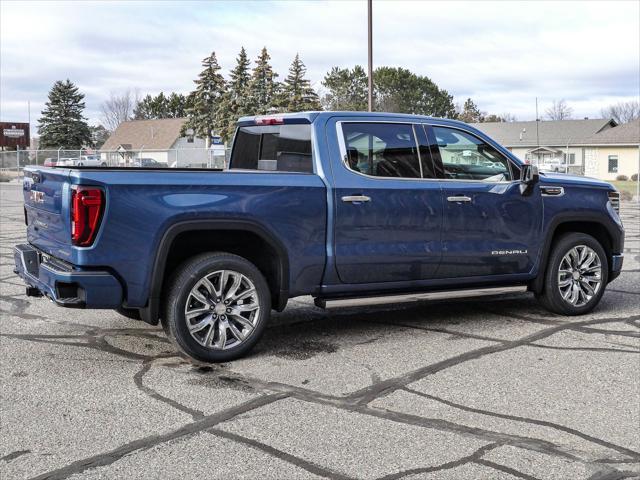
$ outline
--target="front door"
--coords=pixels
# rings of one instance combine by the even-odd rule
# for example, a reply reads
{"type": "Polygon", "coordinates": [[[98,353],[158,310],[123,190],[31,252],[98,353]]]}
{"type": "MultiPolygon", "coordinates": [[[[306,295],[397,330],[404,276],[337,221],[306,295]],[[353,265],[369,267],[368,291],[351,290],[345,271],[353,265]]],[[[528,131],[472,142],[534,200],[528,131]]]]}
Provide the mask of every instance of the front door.
{"type": "Polygon", "coordinates": [[[441,255],[442,200],[439,182],[434,177],[431,159],[426,145],[420,148],[420,138],[427,139],[423,131],[417,132],[421,127],[412,123],[367,121],[357,116],[354,120],[337,119],[332,123],[336,129],[341,158],[334,162],[335,227],[335,261],[337,273],[341,282],[351,284],[387,282],[402,282],[432,278],[437,269],[441,255]]]}
{"type": "Polygon", "coordinates": [[[438,278],[480,277],[515,274],[525,274],[533,270],[541,245],[541,236],[543,209],[539,188],[535,187],[529,195],[522,195],[519,180],[520,168],[488,142],[470,132],[457,128],[433,125],[426,127],[431,144],[437,173],[441,180],[444,204],[444,215],[442,239],[443,255],[440,267],[437,273],[438,278]]]}

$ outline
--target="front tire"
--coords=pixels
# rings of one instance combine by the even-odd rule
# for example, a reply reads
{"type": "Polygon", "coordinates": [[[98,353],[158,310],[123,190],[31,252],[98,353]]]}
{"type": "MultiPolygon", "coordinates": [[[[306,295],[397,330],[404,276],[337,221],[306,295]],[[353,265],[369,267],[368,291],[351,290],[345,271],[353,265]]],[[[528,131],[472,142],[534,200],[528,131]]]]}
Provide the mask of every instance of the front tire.
{"type": "Polygon", "coordinates": [[[581,233],[571,233],[562,236],[554,245],[549,258],[545,275],[544,289],[539,298],[545,307],[552,312],[564,315],[579,315],[588,313],[598,304],[604,292],[608,278],[608,263],[606,254],[600,243],[592,236],[581,233]]]}
{"type": "Polygon", "coordinates": [[[250,351],[262,335],[269,318],[271,307],[270,291],[263,275],[251,262],[239,256],[226,253],[207,253],[189,259],[178,268],[170,285],[163,322],[163,326],[169,337],[185,354],[197,360],[207,362],[223,362],[237,359],[250,351]]]}

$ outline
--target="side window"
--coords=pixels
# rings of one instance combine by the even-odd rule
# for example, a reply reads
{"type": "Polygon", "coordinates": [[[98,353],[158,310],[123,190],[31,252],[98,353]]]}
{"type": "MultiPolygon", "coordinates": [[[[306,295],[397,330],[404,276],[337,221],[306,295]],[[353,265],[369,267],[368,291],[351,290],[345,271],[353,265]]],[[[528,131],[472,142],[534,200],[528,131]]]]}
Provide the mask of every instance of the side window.
{"type": "Polygon", "coordinates": [[[237,131],[230,163],[230,169],[244,169],[274,171],[312,173],[313,169],[311,135],[311,125],[292,125],[258,126],[240,127],[237,131]]]}
{"type": "Polygon", "coordinates": [[[444,172],[444,178],[448,179],[469,180],[480,180],[489,182],[506,181],[513,180],[508,160],[494,148],[478,138],[460,130],[444,127],[433,127],[444,172]]]}
{"type": "Polygon", "coordinates": [[[345,163],[351,170],[373,176],[386,177],[413,178],[421,178],[420,161],[412,125],[408,124],[382,123],[342,123],[342,130],[346,151],[345,163]]]}

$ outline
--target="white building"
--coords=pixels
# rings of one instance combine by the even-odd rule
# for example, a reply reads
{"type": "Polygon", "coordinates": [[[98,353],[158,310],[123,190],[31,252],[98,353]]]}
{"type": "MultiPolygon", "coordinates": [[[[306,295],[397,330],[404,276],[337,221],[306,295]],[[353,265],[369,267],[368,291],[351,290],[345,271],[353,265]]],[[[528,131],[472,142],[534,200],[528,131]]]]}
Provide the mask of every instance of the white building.
{"type": "Polygon", "coordinates": [[[579,120],[508,122],[496,122],[478,123],[473,125],[510,150],[522,160],[538,165],[558,165],[563,172],[566,164],[568,172],[595,177],[606,180],[615,180],[618,175],[630,176],[638,172],[640,133],[640,120],[618,126],[613,119],[586,119],[579,120]]]}
{"type": "Polygon", "coordinates": [[[168,166],[187,167],[208,167],[210,154],[207,150],[204,139],[191,136],[181,136],[181,131],[187,119],[181,118],[174,119],[140,120],[134,120],[121,123],[100,149],[101,159],[111,165],[128,165],[140,159],[152,159],[168,166]]]}

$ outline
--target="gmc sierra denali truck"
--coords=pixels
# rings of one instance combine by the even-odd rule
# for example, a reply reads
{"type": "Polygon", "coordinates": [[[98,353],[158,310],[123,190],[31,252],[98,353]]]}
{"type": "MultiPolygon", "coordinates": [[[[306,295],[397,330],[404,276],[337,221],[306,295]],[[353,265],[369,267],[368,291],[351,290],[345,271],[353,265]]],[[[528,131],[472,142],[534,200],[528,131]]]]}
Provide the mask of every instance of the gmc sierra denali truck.
{"type": "Polygon", "coordinates": [[[607,284],[621,273],[624,231],[619,214],[619,193],[608,183],[588,178],[538,172],[478,130],[457,121],[398,114],[351,112],[307,112],[274,116],[244,117],[238,123],[227,171],[196,169],[82,167],[26,168],[23,186],[28,243],[15,246],[15,270],[27,284],[27,295],[48,297],[62,307],[114,309],[154,325],[160,323],[177,346],[194,359],[211,362],[232,360],[248,352],[261,337],[272,310],[283,311],[289,298],[311,294],[320,306],[331,300],[511,286],[527,287],[552,312],[574,316],[591,311],[599,302],[607,284]]]}

